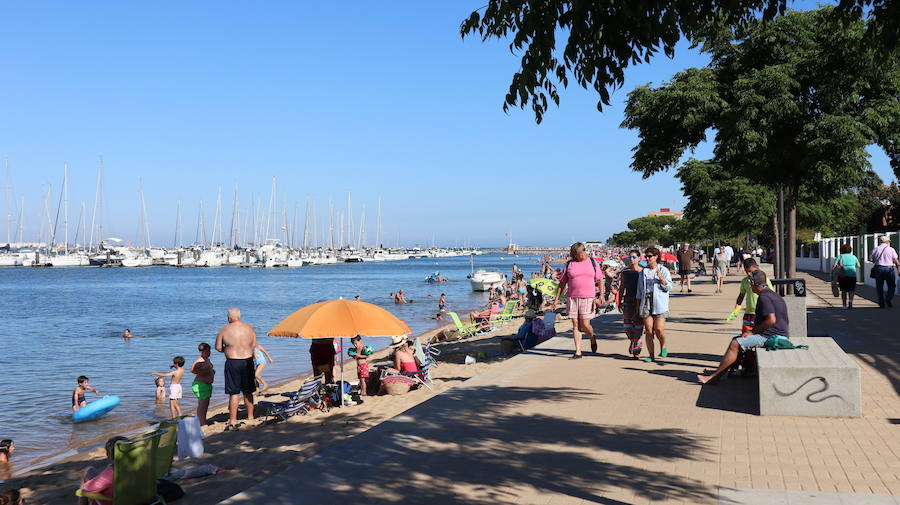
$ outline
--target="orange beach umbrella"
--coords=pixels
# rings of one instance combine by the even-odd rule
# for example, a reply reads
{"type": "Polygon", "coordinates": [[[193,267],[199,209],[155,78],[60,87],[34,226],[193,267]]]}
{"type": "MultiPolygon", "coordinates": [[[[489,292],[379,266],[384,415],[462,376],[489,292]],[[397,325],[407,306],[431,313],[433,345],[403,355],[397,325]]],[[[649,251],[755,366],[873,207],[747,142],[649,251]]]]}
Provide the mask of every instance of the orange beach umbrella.
{"type": "Polygon", "coordinates": [[[407,324],[383,308],[367,302],[339,299],[315,303],[305,307],[289,315],[268,332],[269,336],[310,338],[308,339],[323,338],[366,336],[393,336],[410,334],[411,330],[407,324]]]}
{"type": "MultiPolygon", "coordinates": [[[[407,324],[383,308],[361,301],[339,299],[315,303],[305,307],[289,315],[268,332],[268,336],[299,337],[311,339],[322,338],[341,338],[359,336],[388,336],[409,335],[411,331],[407,324]]],[[[341,358],[339,395],[342,407],[344,403],[343,384],[343,352],[341,358]]]]}

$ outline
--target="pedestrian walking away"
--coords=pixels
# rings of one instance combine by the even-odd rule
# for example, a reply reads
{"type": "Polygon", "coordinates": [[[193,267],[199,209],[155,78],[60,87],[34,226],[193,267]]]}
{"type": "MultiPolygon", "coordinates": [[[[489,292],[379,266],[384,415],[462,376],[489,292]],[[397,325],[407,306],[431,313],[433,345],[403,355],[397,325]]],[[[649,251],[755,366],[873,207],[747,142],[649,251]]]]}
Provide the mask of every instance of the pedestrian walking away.
{"type": "Polygon", "coordinates": [[[873,250],[870,256],[873,266],[869,276],[875,279],[879,308],[892,307],[892,302],[896,289],[896,284],[895,269],[900,267],[900,263],[897,252],[894,248],[890,246],[890,238],[887,236],[882,236],[880,240],[881,244],[873,250]],[[884,288],[886,283],[887,289],[884,288]]]}
{"type": "Polygon", "coordinates": [[[637,296],[641,299],[639,315],[643,319],[645,334],[645,341],[649,355],[644,361],[651,362],[656,360],[654,339],[659,340],[660,350],[659,356],[665,358],[668,354],[665,336],[665,322],[669,312],[669,292],[671,288],[672,279],[669,270],[659,263],[659,250],[653,246],[644,250],[648,266],[642,270],[639,275],[637,296]]]}
{"type": "Polygon", "coordinates": [[[715,293],[722,293],[724,280],[727,273],[727,267],[728,261],[724,246],[720,245],[714,250],[713,261],[713,274],[715,278],[716,286],[715,293]]]}
{"type": "Polygon", "coordinates": [[[253,354],[257,345],[255,332],[251,326],[241,321],[241,314],[239,308],[231,308],[228,312],[228,324],[222,327],[216,337],[215,348],[218,352],[222,352],[226,355],[225,372],[225,391],[229,398],[229,421],[225,427],[226,432],[239,428],[244,424],[237,421],[238,406],[242,395],[248,420],[254,420],[253,394],[256,390],[255,369],[253,354]]]}
{"type": "Polygon", "coordinates": [[[590,322],[594,315],[593,306],[597,297],[603,298],[603,273],[596,263],[593,258],[588,257],[583,243],[577,242],[570,247],[570,259],[567,263],[560,277],[558,292],[551,305],[554,311],[558,304],[559,297],[566,291],[568,313],[573,325],[573,334],[575,349],[572,359],[578,359],[582,357],[581,344],[582,332],[588,335],[593,353],[597,353],[597,342],[590,322]]]}
{"type": "Polygon", "coordinates": [[[835,261],[832,270],[832,276],[837,275],[838,282],[842,303],[843,309],[852,309],[854,295],[860,263],[858,258],[852,252],[852,246],[848,243],[841,245],[840,250],[841,254],[835,261]]]}

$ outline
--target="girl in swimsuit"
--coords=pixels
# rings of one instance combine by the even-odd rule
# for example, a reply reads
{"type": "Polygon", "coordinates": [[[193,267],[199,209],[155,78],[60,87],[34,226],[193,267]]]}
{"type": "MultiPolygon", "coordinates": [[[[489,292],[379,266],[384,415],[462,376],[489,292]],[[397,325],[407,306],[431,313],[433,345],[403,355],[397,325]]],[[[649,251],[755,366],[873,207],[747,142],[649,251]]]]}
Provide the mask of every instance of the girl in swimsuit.
{"type": "Polygon", "coordinates": [[[79,376],[77,379],[78,386],[73,390],[72,401],[72,410],[74,412],[87,405],[85,397],[86,391],[91,391],[99,395],[99,391],[89,385],[89,378],[85,376],[79,376]]]}
{"type": "Polygon", "coordinates": [[[260,387],[258,392],[262,392],[269,387],[262,377],[262,372],[268,363],[275,363],[265,348],[261,345],[257,344],[256,348],[254,351],[254,358],[256,367],[255,370],[255,378],[260,387]]]}

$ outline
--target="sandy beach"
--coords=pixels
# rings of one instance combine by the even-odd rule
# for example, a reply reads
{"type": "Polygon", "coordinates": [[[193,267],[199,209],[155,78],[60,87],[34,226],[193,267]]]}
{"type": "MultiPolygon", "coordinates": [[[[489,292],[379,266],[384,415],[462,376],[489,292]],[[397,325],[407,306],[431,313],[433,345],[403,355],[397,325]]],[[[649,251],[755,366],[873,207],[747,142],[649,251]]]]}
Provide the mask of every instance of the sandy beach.
{"type": "MultiPolygon", "coordinates": [[[[273,424],[264,423],[259,419],[234,432],[224,432],[223,427],[228,415],[226,405],[218,405],[210,409],[209,424],[204,427],[206,453],[200,458],[174,462],[173,470],[204,464],[236,469],[205,478],[179,481],[186,493],[185,502],[195,505],[214,504],[239,492],[296,463],[311,457],[330,445],[361,433],[482,372],[511,356],[500,356],[500,338],[515,333],[522,319],[517,318],[498,327],[491,333],[463,340],[444,341],[434,345],[441,351],[437,366],[432,371],[432,389],[421,387],[404,395],[367,396],[361,405],[333,409],[327,413],[316,411],[307,416],[297,415],[284,422],[273,424]],[[464,365],[465,355],[477,356],[481,353],[488,357],[470,365],[464,365]]],[[[102,449],[98,448],[71,457],[43,468],[14,477],[5,483],[5,489],[21,488],[30,503],[49,504],[72,502],[85,467],[105,464],[102,449]]],[[[273,386],[259,396],[258,400],[282,400],[280,393],[297,390],[305,376],[273,386]]],[[[387,364],[391,349],[382,349],[372,356],[370,363],[374,366],[387,364]]],[[[424,342],[453,325],[445,325],[417,335],[424,342]]],[[[346,378],[355,380],[355,364],[345,359],[344,372],[346,378]]],[[[561,320],[557,323],[558,331],[563,331],[569,321],[561,320]]],[[[192,402],[184,402],[190,408],[192,402]]]]}

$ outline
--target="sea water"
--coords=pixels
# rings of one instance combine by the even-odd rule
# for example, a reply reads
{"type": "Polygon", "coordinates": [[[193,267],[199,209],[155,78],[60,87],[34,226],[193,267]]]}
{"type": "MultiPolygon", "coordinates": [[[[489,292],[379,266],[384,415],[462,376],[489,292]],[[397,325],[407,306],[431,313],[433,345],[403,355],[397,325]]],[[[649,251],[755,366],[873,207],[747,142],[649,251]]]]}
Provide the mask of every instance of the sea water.
{"type": "MultiPolygon", "coordinates": [[[[240,307],[243,320],[252,325],[275,362],[267,366],[263,377],[275,382],[306,373],[310,368],[307,339],[268,337],[266,332],[292,312],[317,301],[358,296],[363,300],[386,308],[409,325],[415,334],[441,324],[432,319],[437,312],[440,293],[446,293],[449,310],[463,312],[486,304],[487,294],[473,292],[467,277],[474,259],[474,268],[495,269],[511,277],[513,262],[526,272],[539,271],[540,256],[492,255],[428,258],[390,262],[341,264],[278,269],[225,267],[176,269],[171,267],[123,268],[0,268],[0,344],[4,390],[0,404],[0,437],[15,440],[14,472],[104,441],[113,432],[147,425],[169,416],[168,404],[156,405],[153,371],[168,372],[174,356],[184,356],[187,368],[198,357],[197,346],[201,341],[212,345],[230,307],[240,307]],[[75,424],[71,422],[71,396],[79,375],[86,375],[102,395],[119,395],[120,405],[98,421],[75,424]],[[402,288],[410,304],[395,306],[388,294],[402,288]],[[434,271],[451,280],[442,284],[424,281],[434,271]],[[126,342],[120,336],[125,327],[138,336],[126,342]]],[[[223,378],[224,356],[214,351],[212,357],[217,373],[212,404],[225,401],[223,378]]],[[[188,413],[197,405],[189,387],[193,376],[186,369],[181,407],[188,413]]],[[[378,348],[387,346],[390,340],[372,338],[365,341],[378,348]]],[[[88,402],[99,397],[88,391],[88,402]]]]}

